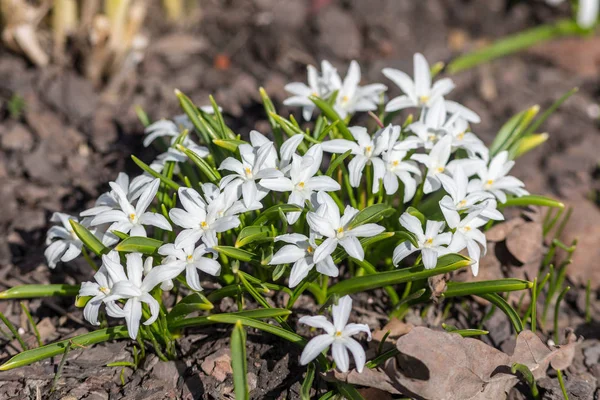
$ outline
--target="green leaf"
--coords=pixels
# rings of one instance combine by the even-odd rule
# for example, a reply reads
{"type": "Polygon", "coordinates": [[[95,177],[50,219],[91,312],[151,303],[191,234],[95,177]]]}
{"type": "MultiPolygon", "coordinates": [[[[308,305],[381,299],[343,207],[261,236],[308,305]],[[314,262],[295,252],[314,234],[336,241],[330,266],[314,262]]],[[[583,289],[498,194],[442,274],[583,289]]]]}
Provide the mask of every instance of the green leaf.
{"type": "Polygon", "coordinates": [[[519,32],[519,33],[507,36],[490,44],[490,45],[457,58],[448,64],[447,71],[451,74],[474,67],[478,65],[528,48],[538,43],[558,37],[580,33],[582,30],[573,19],[565,19],[552,24],[547,24],[519,32]]]}
{"type": "Polygon", "coordinates": [[[275,281],[279,280],[283,275],[287,269],[286,265],[285,264],[281,264],[274,267],[272,274],[272,280],[275,281]]]}
{"type": "Polygon", "coordinates": [[[342,135],[345,139],[354,141],[354,138],[347,126],[337,112],[325,101],[319,98],[314,96],[310,96],[309,98],[322,112],[329,120],[334,121],[339,121],[337,128],[342,135]]]}
{"type": "Polygon", "coordinates": [[[339,393],[347,400],[365,400],[364,398],[358,391],[355,387],[349,384],[340,382],[336,384],[339,393]]]}
{"type": "Polygon", "coordinates": [[[214,305],[203,295],[199,293],[192,293],[184,298],[174,306],[167,316],[167,321],[170,322],[174,321],[176,319],[197,311],[208,311],[214,308],[214,305]]]}
{"type": "Polygon", "coordinates": [[[215,135],[216,134],[210,135],[201,122],[200,119],[197,107],[193,103],[185,94],[176,89],[175,93],[178,98],[180,102],[181,107],[188,117],[194,126],[197,132],[202,135],[203,143],[211,143],[211,140],[220,138],[215,135]]]}
{"type": "Polygon", "coordinates": [[[312,387],[315,375],[315,369],[316,371],[315,363],[311,362],[308,365],[305,377],[302,384],[300,394],[302,400],[310,400],[310,391],[312,387]]]}
{"type": "Polygon", "coordinates": [[[357,213],[349,224],[348,229],[351,229],[356,227],[362,225],[369,223],[376,223],[380,221],[384,218],[394,214],[395,210],[387,205],[385,204],[375,204],[365,208],[357,213]]]}
{"type": "Polygon", "coordinates": [[[325,174],[326,175],[330,177],[332,177],[333,174],[338,166],[351,154],[352,150],[349,150],[344,153],[339,155],[336,155],[335,159],[331,162],[325,174]]]}
{"type": "Polygon", "coordinates": [[[139,166],[143,170],[151,175],[156,178],[159,178],[162,182],[176,191],[179,189],[180,185],[163,175],[155,171],[142,161],[132,154],[131,157],[135,164],[139,166]]]}
{"type": "Polygon", "coordinates": [[[263,322],[252,318],[227,314],[217,314],[206,317],[211,322],[235,324],[239,321],[245,326],[246,326],[261,330],[265,332],[273,334],[298,345],[303,346],[306,344],[306,340],[298,334],[291,332],[280,327],[263,322]]]}
{"type": "Polygon", "coordinates": [[[485,281],[467,282],[448,282],[446,291],[440,295],[443,297],[452,297],[484,294],[491,293],[497,293],[514,291],[525,290],[532,287],[532,282],[512,278],[502,279],[485,281]]]}
{"type": "Polygon", "coordinates": [[[217,120],[220,132],[222,138],[227,138],[228,136],[228,130],[225,124],[224,119],[220,110],[213,96],[209,94],[209,100],[213,108],[213,114],[215,119],[217,120]]]}
{"type": "Polygon", "coordinates": [[[426,219],[424,215],[418,210],[415,207],[409,206],[406,210],[407,213],[419,219],[422,225],[423,225],[426,223],[426,219]]]}
{"type": "Polygon", "coordinates": [[[241,399],[248,399],[249,397],[247,378],[246,338],[246,333],[242,324],[239,320],[235,324],[231,336],[230,344],[231,354],[231,363],[233,374],[234,391],[236,400],[241,399]]]}
{"type": "Polygon", "coordinates": [[[552,114],[569,98],[573,95],[578,92],[578,88],[576,87],[566,93],[562,96],[556,101],[524,132],[523,136],[525,137],[533,134],[549,117],[552,114]]]}
{"type": "Polygon", "coordinates": [[[439,258],[436,268],[430,269],[425,269],[420,265],[414,267],[382,272],[375,274],[352,278],[341,281],[333,286],[328,291],[329,296],[335,294],[341,296],[396,284],[425,279],[431,276],[443,274],[463,268],[472,264],[472,261],[468,258],[458,254],[448,254],[439,258]]]}
{"type": "Polygon", "coordinates": [[[89,333],[71,338],[30,350],[19,353],[0,366],[0,371],[4,371],[23,366],[48,358],[56,356],[64,353],[66,347],[70,344],[76,349],[85,347],[102,342],[110,340],[129,338],[127,327],[123,326],[118,326],[99,330],[89,333]]]}
{"type": "Polygon", "coordinates": [[[293,212],[300,212],[304,209],[296,205],[286,204],[279,204],[281,205],[276,205],[269,208],[263,212],[262,211],[261,215],[251,224],[255,226],[259,225],[263,225],[269,221],[269,220],[279,218],[280,212],[286,213],[293,212]]]}
{"type": "Polygon", "coordinates": [[[543,206],[548,207],[561,208],[561,209],[565,207],[564,203],[557,200],[552,199],[548,197],[537,195],[524,195],[526,196],[508,198],[506,202],[498,204],[498,208],[502,208],[510,206],[517,206],[521,207],[532,206],[543,206]]]}
{"type": "Polygon", "coordinates": [[[248,251],[229,246],[215,246],[214,249],[220,253],[225,255],[228,257],[241,261],[248,262],[255,257],[255,254],[248,251]]]}
{"type": "Polygon", "coordinates": [[[253,319],[259,319],[281,317],[291,314],[290,310],[278,308],[273,308],[269,309],[260,309],[248,310],[230,313],[226,313],[197,317],[175,320],[168,324],[170,330],[172,331],[189,327],[209,325],[216,323],[220,323],[221,321],[210,319],[215,316],[226,317],[231,317],[227,323],[234,323],[242,318],[253,319]]]}
{"type": "Polygon", "coordinates": [[[532,396],[535,400],[539,399],[539,391],[534,377],[530,369],[526,365],[518,363],[513,363],[511,370],[512,374],[516,374],[518,371],[522,375],[525,381],[529,385],[531,392],[532,396]]]}
{"type": "Polygon", "coordinates": [[[419,247],[418,240],[418,239],[414,233],[406,231],[399,231],[395,232],[396,236],[400,238],[401,240],[397,243],[400,243],[407,240],[410,241],[413,246],[417,248],[419,247]]]}
{"type": "Polygon", "coordinates": [[[0,292],[0,299],[18,299],[33,298],[57,296],[77,296],[81,285],[53,284],[49,284],[45,285],[41,284],[31,284],[29,285],[23,285],[15,286],[4,291],[0,292]]]}
{"type": "Polygon", "coordinates": [[[515,159],[536,148],[542,144],[546,142],[549,136],[546,132],[541,134],[532,134],[521,138],[513,145],[509,151],[509,158],[514,160],[515,159]]]}
{"type": "Polygon", "coordinates": [[[181,145],[176,145],[177,149],[183,152],[200,170],[207,178],[210,182],[214,183],[218,183],[221,178],[220,173],[214,168],[209,165],[204,159],[200,158],[197,154],[185,147],[181,145]]]}
{"type": "Polygon", "coordinates": [[[489,331],[478,329],[457,329],[456,327],[442,323],[442,327],[448,332],[456,333],[462,336],[463,337],[469,337],[485,335],[489,334],[489,331]]]}
{"type": "Polygon", "coordinates": [[[159,240],[146,237],[140,237],[134,236],[126,239],[119,243],[114,249],[121,252],[138,252],[143,254],[150,255],[154,254],[157,250],[157,249],[163,245],[163,242],[159,240]]]}
{"type": "Polygon", "coordinates": [[[89,230],[79,223],[69,218],[69,221],[73,230],[77,236],[89,250],[99,256],[106,254],[111,250],[104,246],[100,240],[92,233],[89,230]]]}
{"type": "Polygon", "coordinates": [[[245,141],[237,139],[215,139],[214,138],[213,143],[218,146],[232,152],[236,152],[239,146],[243,144],[248,144],[245,141]]]}
{"type": "Polygon", "coordinates": [[[487,294],[483,294],[477,295],[480,297],[489,301],[505,313],[511,322],[517,334],[524,330],[523,329],[523,325],[521,319],[515,309],[507,303],[501,296],[495,293],[489,293],[487,294]]]}
{"type": "Polygon", "coordinates": [[[263,226],[247,226],[241,230],[236,240],[235,245],[236,248],[242,247],[254,242],[258,242],[263,241],[270,238],[271,230],[269,227],[263,226]]]}
{"type": "Polygon", "coordinates": [[[119,238],[119,239],[124,240],[130,237],[128,234],[116,230],[112,230],[111,233],[112,233],[119,238]]]}

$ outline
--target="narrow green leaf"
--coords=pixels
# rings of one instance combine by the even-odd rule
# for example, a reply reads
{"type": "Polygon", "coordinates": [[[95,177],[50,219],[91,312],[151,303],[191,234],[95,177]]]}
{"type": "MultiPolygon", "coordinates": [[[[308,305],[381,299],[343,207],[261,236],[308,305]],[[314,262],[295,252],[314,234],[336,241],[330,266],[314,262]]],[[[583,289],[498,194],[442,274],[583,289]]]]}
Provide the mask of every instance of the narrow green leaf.
{"type": "Polygon", "coordinates": [[[4,291],[0,292],[0,299],[21,299],[45,297],[58,296],[77,296],[81,285],[53,284],[44,285],[40,284],[31,284],[29,285],[23,285],[15,286],[4,291]]]}
{"type": "Polygon", "coordinates": [[[384,218],[394,214],[395,210],[386,204],[375,204],[365,208],[357,213],[349,224],[348,228],[351,229],[364,224],[371,223],[376,223],[380,221],[384,218]]]}
{"type": "Polygon", "coordinates": [[[236,152],[239,146],[243,144],[248,144],[245,141],[237,139],[214,139],[213,142],[214,144],[231,152],[236,152]]]}
{"type": "Polygon", "coordinates": [[[217,104],[213,96],[209,94],[209,100],[213,108],[213,114],[218,123],[221,138],[225,138],[224,139],[228,137],[227,132],[228,130],[225,124],[224,119],[218,105],[217,104]]]}
{"type": "Polygon", "coordinates": [[[130,237],[128,234],[116,230],[112,230],[111,233],[112,233],[119,238],[119,239],[124,240],[130,237]]]}
{"type": "Polygon", "coordinates": [[[540,134],[533,134],[526,136],[524,136],[520,139],[513,145],[509,151],[509,158],[514,160],[519,157],[536,148],[542,144],[546,142],[549,137],[548,133],[542,133],[540,134]]]}
{"type": "Polygon", "coordinates": [[[346,125],[343,120],[335,110],[325,101],[317,97],[311,96],[309,98],[323,113],[329,120],[334,121],[339,121],[337,128],[342,135],[345,139],[354,141],[354,138],[346,125]]]}
{"type": "Polygon", "coordinates": [[[73,230],[78,237],[88,249],[99,256],[106,254],[111,250],[109,248],[105,247],[99,239],[85,227],[71,219],[69,221],[73,230]]]}
{"type": "Polygon", "coordinates": [[[513,363],[511,370],[512,373],[515,374],[518,372],[522,375],[525,381],[531,389],[532,396],[535,400],[539,399],[539,393],[535,379],[530,369],[526,365],[518,363],[513,363]]]}
{"type": "Polygon", "coordinates": [[[489,301],[505,313],[511,322],[517,334],[524,330],[523,329],[523,325],[521,320],[518,314],[514,308],[509,304],[499,295],[495,293],[489,293],[487,294],[483,294],[477,295],[480,297],[489,301]]]}
{"type": "Polygon", "coordinates": [[[200,121],[198,110],[189,97],[188,97],[180,91],[176,89],[175,94],[178,98],[180,102],[181,107],[188,117],[196,129],[197,132],[202,135],[203,143],[211,143],[211,140],[220,138],[215,135],[212,137],[208,133],[200,121]]]}
{"type": "Polygon", "coordinates": [[[233,321],[228,323],[234,323],[242,318],[253,319],[276,318],[274,317],[286,316],[292,313],[290,310],[278,308],[273,308],[269,309],[260,309],[248,310],[230,313],[226,313],[197,317],[175,320],[168,324],[171,331],[189,327],[209,325],[216,323],[220,323],[221,321],[210,319],[208,319],[214,316],[231,317],[228,321],[233,321]]]}
{"type": "Polygon", "coordinates": [[[426,219],[424,215],[418,210],[415,207],[409,206],[406,210],[407,213],[419,219],[422,225],[424,225],[426,221],[426,219]]]}
{"type": "Polygon", "coordinates": [[[227,314],[217,314],[206,317],[208,320],[212,322],[232,324],[236,324],[239,320],[244,326],[246,326],[261,330],[265,332],[273,334],[298,345],[303,346],[306,344],[306,340],[301,336],[277,326],[266,323],[252,318],[227,314]]]}
{"type": "Polygon", "coordinates": [[[305,377],[302,384],[301,389],[300,395],[302,400],[309,400],[311,399],[310,395],[310,391],[312,387],[315,375],[315,369],[316,371],[315,363],[311,362],[308,365],[305,377]]]}
{"type": "Polygon", "coordinates": [[[129,338],[127,327],[123,326],[117,326],[96,331],[47,345],[34,349],[22,352],[14,356],[5,363],[0,366],[0,371],[4,371],[23,366],[64,353],[65,349],[70,343],[75,349],[82,348],[95,344],[110,340],[129,338]]]}
{"type": "Polygon", "coordinates": [[[340,382],[336,384],[337,388],[340,394],[347,400],[365,400],[364,398],[358,391],[355,387],[349,384],[340,382]]]}
{"type": "Polygon", "coordinates": [[[247,262],[256,256],[255,254],[248,251],[229,246],[215,246],[213,249],[231,258],[242,261],[247,262]]]}
{"type": "Polygon", "coordinates": [[[537,195],[525,195],[525,196],[509,198],[503,203],[499,203],[498,206],[500,208],[511,206],[517,206],[521,207],[530,206],[543,206],[548,207],[561,208],[561,209],[565,207],[564,203],[557,200],[552,199],[548,197],[537,195]]]}
{"type": "Polygon", "coordinates": [[[179,189],[180,185],[163,175],[155,171],[134,155],[130,155],[135,164],[139,166],[143,170],[156,178],[158,178],[165,184],[171,188],[176,191],[179,189]]]}
{"type": "Polygon", "coordinates": [[[150,255],[154,254],[163,244],[163,242],[159,240],[146,237],[140,237],[134,236],[126,239],[119,243],[114,249],[121,252],[138,252],[143,254],[150,255]]]}
{"type": "Polygon", "coordinates": [[[397,243],[400,243],[407,240],[410,241],[413,246],[417,248],[419,247],[418,240],[418,239],[414,233],[406,231],[398,231],[394,233],[397,235],[395,236],[400,238],[401,240],[397,243]]]}
{"type": "Polygon", "coordinates": [[[214,168],[209,165],[204,159],[200,158],[197,154],[185,147],[181,145],[177,145],[177,149],[183,152],[200,170],[207,178],[210,182],[214,183],[218,183],[221,177],[220,173],[214,168]]]}
{"type": "Polygon", "coordinates": [[[236,248],[242,247],[252,243],[257,242],[263,241],[270,238],[271,230],[268,226],[247,226],[241,230],[236,240],[235,245],[236,248]]]}
{"type": "Polygon", "coordinates": [[[472,264],[472,261],[468,258],[458,254],[448,254],[439,258],[436,268],[427,270],[420,265],[414,267],[382,272],[375,274],[347,279],[340,282],[331,287],[328,291],[329,295],[336,294],[340,296],[374,289],[386,286],[418,280],[425,279],[431,276],[443,274],[463,268],[472,264]]]}
{"type": "Polygon", "coordinates": [[[351,154],[352,150],[349,150],[342,154],[336,155],[335,159],[331,162],[325,174],[326,175],[330,177],[332,177],[333,174],[338,166],[351,154]]]}
{"type": "Polygon", "coordinates": [[[512,278],[502,279],[485,281],[467,282],[448,282],[446,291],[440,295],[447,298],[460,296],[477,295],[491,293],[497,293],[515,291],[530,289],[533,285],[532,282],[512,278]]]}
{"type": "Polygon", "coordinates": [[[569,98],[573,95],[578,92],[578,88],[576,87],[566,93],[562,96],[549,107],[524,133],[524,137],[534,134],[534,133],[549,117],[551,115],[569,98]]]}
{"type": "Polygon", "coordinates": [[[261,215],[251,224],[255,226],[259,225],[263,225],[269,221],[273,219],[279,218],[280,211],[286,213],[293,212],[300,212],[304,209],[296,205],[286,204],[279,204],[281,205],[276,205],[269,208],[263,212],[262,211],[261,215]]]}
{"type": "Polygon", "coordinates": [[[240,399],[244,400],[249,398],[247,378],[247,368],[246,345],[246,333],[242,324],[239,320],[235,324],[231,336],[230,344],[231,354],[231,363],[233,374],[234,389],[236,400],[240,399]]]}
{"type": "Polygon", "coordinates": [[[208,311],[214,308],[214,305],[203,295],[199,293],[192,293],[184,298],[174,306],[167,316],[167,321],[171,322],[178,318],[185,316],[193,312],[200,311],[208,311]]]}
{"type": "Polygon", "coordinates": [[[485,335],[489,334],[489,331],[478,329],[457,329],[456,327],[442,323],[442,327],[448,332],[456,333],[462,336],[463,337],[469,337],[485,335]]]}

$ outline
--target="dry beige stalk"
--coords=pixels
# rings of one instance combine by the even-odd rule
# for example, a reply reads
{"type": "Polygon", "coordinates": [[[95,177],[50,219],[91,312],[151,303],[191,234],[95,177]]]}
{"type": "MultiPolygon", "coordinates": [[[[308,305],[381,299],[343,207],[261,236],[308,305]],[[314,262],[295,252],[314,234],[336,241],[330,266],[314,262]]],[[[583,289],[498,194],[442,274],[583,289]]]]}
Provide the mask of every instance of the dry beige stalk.
{"type": "Polygon", "coordinates": [[[51,4],[51,0],[45,0],[38,6],[34,6],[28,3],[24,0],[1,0],[0,4],[2,19],[2,40],[11,50],[25,54],[32,62],[39,66],[44,66],[48,64],[49,60],[48,54],[44,50],[40,43],[38,32],[38,26],[40,22],[49,11],[51,4]]]}

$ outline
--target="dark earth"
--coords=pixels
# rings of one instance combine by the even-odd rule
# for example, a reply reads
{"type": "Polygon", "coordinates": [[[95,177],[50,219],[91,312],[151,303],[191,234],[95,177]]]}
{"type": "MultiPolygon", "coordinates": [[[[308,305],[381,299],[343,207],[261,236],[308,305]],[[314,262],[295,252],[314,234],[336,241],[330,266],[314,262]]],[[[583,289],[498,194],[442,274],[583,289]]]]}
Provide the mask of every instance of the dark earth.
{"type": "MultiPolygon", "coordinates": [[[[352,58],[360,61],[364,82],[389,84],[391,97],[399,91],[380,74],[383,67],[395,67],[412,74],[412,53],[422,52],[430,62],[445,61],[510,33],[568,16],[568,7],[550,8],[544,1],[466,0],[396,1],[202,0],[200,18],[177,25],[168,24],[153,5],[144,28],[151,40],[142,64],[116,88],[97,88],[81,76],[75,59],[61,67],[35,68],[21,56],[0,47],[0,191],[4,209],[0,214],[0,290],[23,283],[77,283],[90,278],[91,272],[84,262],[61,264],[54,270],[48,269],[42,252],[49,218],[54,210],[75,214],[91,205],[120,171],[139,174],[128,156],[133,153],[150,162],[154,151],[141,147],[143,129],[133,108],[139,104],[153,120],[181,114],[173,89],[178,88],[201,106],[212,93],[227,115],[228,126],[244,136],[253,128],[267,134],[269,130],[257,90],[263,86],[285,116],[287,112],[280,104],[286,96],[283,86],[290,81],[305,81],[305,65],[328,59],[343,73],[352,58]],[[9,101],[15,94],[25,99],[22,113],[9,113],[9,101]]],[[[483,122],[473,129],[488,144],[508,117],[537,103],[544,109],[573,87],[581,88],[541,128],[550,135],[547,143],[519,160],[513,174],[525,181],[530,192],[558,197],[574,210],[562,238],[567,242],[578,236],[580,242],[566,276],[571,287],[558,319],[562,331],[569,326],[586,339],[578,347],[573,365],[565,373],[570,399],[600,399],[600,305],[598,301],[600,274],[599,150],[600,38],[592,37],[560,40],[452,76],[457,86],[451,97],[478,112],[483,122]],[[592,283],[592,323],[584,323],[585,283],[592,283]]],[[[0,373],[0,399],[214,399],[233,398],[227,326],[191,331],[179,341],[181,361],[164,363],[150,354],[139,369],[106,367],[107,363],[132,359],[130,342],[122,341],[71,352],[59,379],[53,383],[59,359],[0,373]]],[[[297,399],[305,368],[298,366],[299,350],[275,338],[250,330],[248,335],[249,379],[252,399],[297,399]]],[[[70,297],[25,301],[36,322],[45,343],[91,331],[70,297]]],[[[385,292],[368,292],[355,297],[355,318],[379,330],[387,321],[385,292]]],[[[483,325],[491,334],[482,340],[508,352],[514,342],[506,316],[498,312],[483,325]]],[[[487,310],[486,305],[473,302],[471,314],[459,302],[452,307],[447,322],[461,328],[476,327],[487,310]]],[[[23,328],[26,341],[33,346],[36,341],[17,302],[1,301],[0,309],[15,325],[23,328]]],[[[418,310],[408,316],[412,324],[440,327],[443,302],[430,308],[423,318],[418,310]]],[[[542,237],[525,230],[513,240],[532,250],[539,261],[544,250],[542,237]]],[[[539,381],[543,399],[562,399],[556,378],[539,381]]],[[[530,276],[524,268],[508,268],[498,260],[489,275],[530,276]]],[[[19,351],[18,342],[0,336],[0,361],[19,351]]],[[[307,295],[300,300],[297,315],[313,314],[319,307],[307,295]]],[[[530,395],[527,387],[516,386],[508,397],[521,400],[530,395]]],[[[364,391],[365,398],[392,398],[387,393],[364,391]]],[[[226,299],[217,306],[224,311],[235,309],[226,299]]],[[[545,340],[552,336],[551,322],[542,334],[545,340]]],[[[281,304],[283,299],[273,297],[273,304],[281,304]]]]}

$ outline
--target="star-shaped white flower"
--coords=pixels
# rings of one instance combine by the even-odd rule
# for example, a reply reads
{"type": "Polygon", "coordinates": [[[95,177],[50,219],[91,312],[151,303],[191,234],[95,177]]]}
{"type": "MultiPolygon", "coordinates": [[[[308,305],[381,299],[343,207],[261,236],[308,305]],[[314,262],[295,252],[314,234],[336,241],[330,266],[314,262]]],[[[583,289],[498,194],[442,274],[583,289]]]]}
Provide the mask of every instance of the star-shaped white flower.
{"type": "Polygon", "coordinates": [[[325,330],[326,333],[315,337],[308,342],[301,355],[300,361],[301,365],[305,365],[315,359],[326,349],[332,345],[332,355],[338,369],[343,372],[348,372],[350,365],[348,351],[352,353],[356,365],[356,369],[359,373],[363,370],[366,360],[366,354],[360,343],[350,337],[364,331],[368,336],[368,340],[371,340],[371,333],[367,324],[347,323],[352,309],[352,299],[347,295],[339,299],[338,304],[332,306],[333,323],[329,322],[326,317],[321,315],[315,316],[305,316],[299,319],[299,322],[307,325],[325,330]]]}
{"type": "Polygon", "coordinates": [[[108,315],[112,317],[125,319],[130,337],[136,340],[142,315],[142,303],[146,303],[149,307],[151,316],[143,324],[150,325],[158,318],[160,306],[157,301],[150,293],[156,286],[167,280],[172,280],[175,276],[173,270],[161,267],[152,268],[147,275],[143,278],[144,266],[141,253],[131,253],[126,255],[127,263],[127,274],[126,277],[122,265],[113,259],[105,260],[110,278],[114,282],[109,295],[104,298],[108,315]],[[122,308],[114,302],[122,299],[127,300],[122,308]]]}
{"type": "MultiPolygon", "coordinates": [[[[180,130],[174,122],[162,119],[148,126],[145,130],[146,137],[144,139],[143,144],[146,148],[159,137],[165,137],[170,138],[169,144],[173,146],[176,140],[181,134],[180,130]]],[[[200,146],[192,141],[188,134],[181,144],[197,155],[201,158],[206,157],[209,153],[208,147],[200,146]]],[[[172,147],[169,147],[166,153],[163,153],[162,158],[166,161],[182,162],[187,160],[187,156],[180,151],[172,147]]]]}
{"type": "Polygon", "coordinates": [[[162,262],[162,267],[166,269],[172,269],[175,276],[179,275],[181,272],[186,271],[186,282],[193,290],[202,291],[203,289],[200,283],[199,270],[212,276],[216,276],[220,275],[221,265],[214,259],[204,256],[209,253],[214,254],[203,244],[195,248],[191,245],[180,249],[176,248],[174,244],[169,243],[162,246],[158,249],[158,253],[166,257],[162,262]]]}
{"type": "Polygon", "coordinates": [[[313,257],[317,246],[313,237],[309,238],[302,234],[294,233],[277,236],[274,240],[289,243],[281,248],[274,254],[269,263],[271,265],[277,265],[290,263],[294,263],[290,273],[289,284],[290,288],[297,286],[308,274],[312,268],[316,265],[316,269],[319,273],[336,278],[339,274],[339,270],[335,265],[331,256],[327,256],[316,264],[313,257]]]}
{"type": "MultiPolygon", "coordinates": [[[[282,177],[262,180],[260,185],[268,189],[279,192],[291,192],[288,199],[288,204],[293,204],[303,208],[306,201],[310,199],[313,194],[318,191],[336,191],[341,189],[340,185],[332,178],[324,175],[314,176],[319,170],[322,160],[323,153],[321,145],[313,145],[302,157],[298,155],[294,154],[288,177],[282,177]]],[[[287,219],[290,224],[294,224],[300,216],[300,212],[287,213],[287,219]]]]}
{"type": "MultiPolygon", "coordinates": [[[[391,112],[411,107],[427,108],[431,107],[436,100],[442,98],[452,91],[455,86],[452,80],[448,78],[444,78],[439,80],[432,85],[432,81],[430,67],[424,56],[420,53],[416,53],[413,58],[414,68],[414,81],[405,73],[396,69],[388,68],[383,69],[383,74],[397,85],[405,94],[392,99],[388,102],[385,109],[386,112],[391,112]]],[[[471,110],[453,101],[444,100],[448,112],[453,113],[457,112],[464,118],[471,122],[481,122],[479,116],[471,110]]]]}
{"type": "Polygon", "coordinates": [[[53,226],[47,231],[46,245],[48,245],[44,253],[49,267],[53,269],[59,261],[66,262],[71,261],[81,254],[83,244],[74,232],[70,224],[69,219],[78,222],[78,219],[67,214],[54,212],[50,220],[52,222],[60,222],[63,226],[57,225],[53,226]]]}
{"type": "Polygon", "coordinates": [[[487,250],[485,234],[478,229],[487,223],[490,219],[482,217],[482,210],[476,210],[466,215],[461,221],[459,214],[455,211],[449,211],[456,216],[447,220],[449,228],[455,229],[451,242],[447,248],[449,252],[458,253],[466,247],[470,258],[475,262],[471,265],[471,269],[474,276],[477,276],[479,268],[479,261],[481,253],[480,245],[482,247],[485,255],[487,250]],[[459,223],[455,223],[458,218],[459,223]]]}
{"type": "Polygon", "coordinates": [[[168,221],[163,215],[146,211],[152,202],[158,190],[161,181],[157,178],[144,189],[136,203],[135,208],[129,201],[126,194],[118,184],[111,182],[110,185],[118,200],[120,209],[104,211],[96,215],[89,225],[94,226],[110,223],[112,223],[108,231],[118,231],[124,233],[128,233],[132,236],[146,236],[146,231],[144,225],[151,225],[169,231],[172,229],[168,221]]]}
{"type": "Polygon", "coordinates": [[[512,194],[518,197],[529,194],[524,188],[524,183],[518,179],[512,176],[507,176],[508,172],[513,168],[515,162],[512,160],[508,160],[508,151],[502,151],[495,156],[490,162],[488,168],[484,165],[479,168],[477,172],[479,179],[473,179],[469,182],[468,189],[469,193],[484,191],[492,194],[502,203],[506,202],[506,193],[512,194]]]}
{"type": "Polygon", "coordinates": [[[283,173],[276,168],[277,163],[275,150],[272,143],[268,142],[257,148],[247,144],[242,144],[238,148],[242,161],[230,157],[224,160],[219,167],[219,170],[227,170],[234,173],[221,178],[220,187],[224,188],[230,184],[240,188],[241,193],[245,206],[249,208],[254,207],[256,202],[260,202],[267,194],[268,190],[257,185],[261,179],[268,178],[277,178],[283,176],[283,173]]]}
{"type": "Polygon", "coordinates": [[[388,89],[384,84],[372,84],[361,87],[359,85],[361,78],[361,73],[359,64],[353,60],[350,64],[347,74],[337,95],[334,107],[341,118],[346,118],[346,116],[353,114],[357,111],[368,111],[377,109],[380,95],[388,89]]]}
{"type": "Polygon", "coordinates": [[[169,211],[169,216],[175,225],[185,228],[176,238],[174,244],[176,248],[180,249],[194,245],[202,238],[205,244],[210,247],[214,247],[217,243],[217,233],[224,232],[239,226],[240,222],[238,215],[228,215],[227,208],[227,204],[234,204],[236,198],[236,188],[230,188],[222,193],[219,201],[214,200],[208,205],[198,192],[193,189],[180,187],[178,193],[178,197],[184,209],[174,208],[169,211]]]}
{"type": "Polygon", "coordinates": [[[315,106],[309,97],[313,96],[325,99],[331,95],[335,90],[339,90],[342,85],[341,80],[335,68],[329,62],[324,60],[321,64],[322,73],[320,75],[317,69],[311,65],[307,65],[308,84],[297,82],[287,84],[284,89],[289,92],[292,96],[284,100],[284,104],[290,106],[298,106],[302,107],[302,113],[305,120],[307,121],[311,119],[315,106]]]}
{"type": "Polygon", "coordinates": [[[438,258],[442,255],[447,253],[447,249],[444,247],[450,243],[452,238],[452,233],[448,232],[442,234],[445,224],[441,221],[426,221],[426,228],[424,233],[420,220],[416,217],[406,212],[400,216],[400,223],[403,227],[416,236],[418,247],[416,247],[408,240],[401,243],[394,249],[393,256],[393,262],[396,266],[406,257],[416,251],[420,251],[422,256],[423,264],[426,269],[431,269],[436,267],[438,258]]]}
{"type": "Polygon", "coordinates": [[[340,216],[340,212],[338,206],[330,196],[323,192],[319,192],[319,195],[323,201],[323,203],[316,212],[309,212],[307,215],[307,221],[313,231],[326,238],[316,249],[313,256],[313,260],[316,264],[331,255],[338,245],[342,246],[349,256],[362,261],[364,258],[364,250],[360,244],[359,237],[371,237],[381,233],[386,229],[376,224],[370,223],[354,227],[349,226],[352,220],[359,211],[347,205],[343,216],[340,216]]]}
{"type": "Polygon", "coordinates": [[[445,136],[436,143],[428,154],[413,154],[411,158],[423,164],[428,169],[423,188],[423,192],[427,194],[438,190],[441,186],[439,175],[444,173],[449,163],[451,152],[451,148],[452,138],[449,136],[445,136]]]}
{"type": "Polygon", "coordinates": [[[372,137],[368,133],[366,128],[358,126],[348,128],[357,142],[344,139],[336,139],[328,141],[322,143],[323,151],[342,154],[349,150],[354,156],[348,165],[350,184],[354,187],[359,187],[364,168],[369,164],[378,164],[379,167],[384,167],[383,162],[380,157],[383,151],[387,150],[390,140],[392,129],[392,125],[380,130],[372,137]]]}

